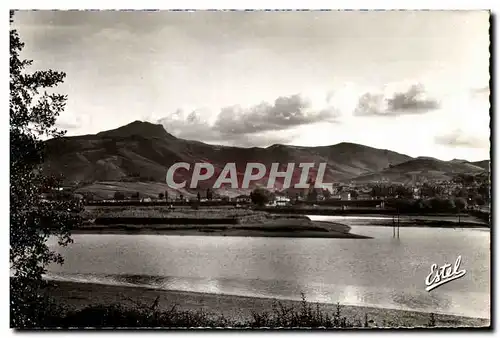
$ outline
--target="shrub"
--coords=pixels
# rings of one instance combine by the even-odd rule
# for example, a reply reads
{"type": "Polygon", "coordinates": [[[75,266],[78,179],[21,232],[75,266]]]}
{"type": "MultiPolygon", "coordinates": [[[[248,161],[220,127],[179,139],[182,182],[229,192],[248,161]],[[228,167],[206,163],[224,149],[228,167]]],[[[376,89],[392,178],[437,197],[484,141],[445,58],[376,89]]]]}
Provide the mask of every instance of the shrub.
{"type": "Polygon", "coordinates": [[[78,328],[97,327],[101,328],[134,327],[156,327],[175,328],[198,327],[241,327],[260,328],[264,327],[275,328],[342,328],[358,326],[362,326],[360,321],[352,322],[341,314],[342,307],[338,304],[335,312],[331,313],[321,310],[319,304],[314,305],[307,302],[303,294],[302,301],[298,307],[284,305],[278,301],[274,303],[272,312],[253,312],[249,320],[241,322],[233,321],[221,315],[217,316],[202,310],[194,311],[186,311],[178,310],[175,304],[168,310],[159,310],[159,296],[151,305],[143,304],[134,301],[135,306],[127,307],[120,305],[94,305],[78,310],[69,311],[58,309],[58,315],[54,315],[57,311],[51,311],[51,315],[44,317],[43,327],[78,328]]]}
{"type": "Polygon", "coordinates": [[[125,196],[123,192],[117,191],[114,194],[114,200],[119,200],[117,201],[125,200],[125,196]]]}
{"type": "Polygon", "coordinates": [[[271,201],[272,197],[272,194],[268,190],[260,188],[258,188],[251,192],[250,197],[253,203],[259,206],[263,206],[271,201]]]}

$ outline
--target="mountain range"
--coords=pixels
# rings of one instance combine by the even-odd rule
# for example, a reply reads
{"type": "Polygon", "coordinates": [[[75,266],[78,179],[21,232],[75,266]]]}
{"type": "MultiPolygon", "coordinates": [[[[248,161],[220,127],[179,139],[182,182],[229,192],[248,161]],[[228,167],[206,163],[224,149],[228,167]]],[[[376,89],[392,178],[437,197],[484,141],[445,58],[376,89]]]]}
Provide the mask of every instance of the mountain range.
{"type": "MultiPolygon", "coordinates": [[[[162,125],[136,121],[119,128],[89,135],[58,138],[46,141],[46,160],[43,168],[50,173],[63,174],[67,182],[90,184],[101,181],[140,181],[165,182],[166,169],[177,162],[208,162],[214,165],[215,171],[213,178],[204,182],[198,187],[202,189],[211,186],[227,162],[236,163],[240,183],[247,163],[252,162],[264,163],[268,169],[275,162],[283,164],[282,171],[288,163],[314,162],[317,166],[310,172],[313,178],[319,163],[327,163],[323,182],[348,182],[369,183],[386,180],[393,182],[404,183],[416,179],[437,180],[448,179],[458,173],[478,174],[489,171],[489,160],[470,162],[463,160],[444,161],[427,157],[414,157],[384,149],[378,149],[363,145],[345,142],[329,146],[307,147],[284,145],[277,144],[264,148],[255,147],[247,148],[213,145],[191,140],[180,139],[168,133],[162,125]]],[[[175,180],[187,179],[188,185],[192,175],[184,170],[178,170],[175,180]]],[[[297,182],[300,175],[300,169],[296,168],[292,182],[297,182]]],[[[253,185],[266,185],[268,174],[264,178],[253,185]]],[[[278,179],[276,183],[278,189],[284,180],[278,179]]]]}

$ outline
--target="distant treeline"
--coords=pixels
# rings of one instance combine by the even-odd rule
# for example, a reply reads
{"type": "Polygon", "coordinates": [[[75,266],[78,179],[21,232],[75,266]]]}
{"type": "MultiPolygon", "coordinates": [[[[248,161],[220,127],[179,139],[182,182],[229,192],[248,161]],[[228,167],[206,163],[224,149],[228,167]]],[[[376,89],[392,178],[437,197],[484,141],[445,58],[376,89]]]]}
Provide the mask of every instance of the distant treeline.
{"type": "MultiPolygon", "coordinates": [[[[431,211],[431,210],[423,212],[409,211],[404,211],[391,208],[379,209],[381,208],[363,208],[341,209],[313,208],[289,208],[281,207],[277,208],[267,207],[256,208],[257,211],[264,211],[272,213],[297,214],[304,215],[338,216],[357,215],[372,215],[376,214],[391,215],[403,214],[410,215],[426,215],[455,216],[457,212],[445,212],[431,211]]],[[[462,212],[466,214],[466,211],[462,212]]]]}
{"type": "MultiPolygon", "coordinates": [[[[312,214],[319,215],[339,215],[385,213],[386,214],[397,214],[401,213],[408,214],[447,214],[468,213],[489,222],[489,213],[473,209],[469,209],[466,200],[462,198],[433,198],[429,199],[420,199],[416,200],[410,199],[393,199],[385,200],[384,208],[369,207],[369,205],[361,206],[355,202],[362,202],[360,201],[342,201],[341,205],[345,205],[349,207],[345,209],[338,209],[320,208],[326,204],[317,203],[317,207],[312,208],[303,203],[303,207],[298,206],[284,207],[266,207],[258,208],[258,210],[267,211],[277,213],[312,214]],[[348,204],[344,202],[353,202],[348,204]]],[[[327,205],[331,206],[331,204],[326,203],[327,205]]]]}
{"type": "Polygon", "coordinates": [[[470,209],[469,214],[471,214],[471,215],[483,220],[483,221],[490,222],[491,220],[491,218],[490,213],[479,210],[471,210],[470,209]]]}
{"type": "Polygon", "coordinates": [[[391,199],[386,201],[385,206],[388,208],[395,209],[400,212],[411,213],[423,213],[430,212],[434,213],[438,212],[448,212],[465,211],[467,208],[467,201],[463,198],[444,198],[434,197],[436,198],[422,199],[391,199]]]}
{"type": "Polygon", "coordinates": [[[203,202],[195,201],[156,201],[142,202],[138,200],[126,200],[122,201],[86,201],[86,205],[91,206],[171,206],[190,206],[197,205],[201,207],[206,206],[225,206],[248,205],[252,203],[248,202],[224,201],[201,201],[203,202]]]}
{"type": "Polygon", "coordinates": [[[302,201],[294,202],[294,206],[307,205],[330,206],[340,207],[344,206],[351,207],[370,207],[374,208],[381,204],[385,200],[379,199],[358,199],[348,200],[330,199],[325,200],[317,201],[302,201]]]}
{"type": "MultiPolygon", "coordinates": [[[[252,203],[248,201],[239,201],[241,202],[223,200],[217,201],[213,200],[209,201],[156,201],[142,202],[139,200],[125,200],[121,201],[86,201],[86,205],[93,206],[166,206],[170,205],[177,206],[191,206],[195,203],[201,207],[206,206],[226,206],[247,205],[251,205],[252,203]]],[[[307,205],[313,205],[336,206],[340,207],[344,205],[346,206],[369,207],[375,207],[380,204],[384,200],[379,199],[369,200],[344,200],[330,199],[332,200],[314,201],[306,201],[292,202],[294,206],[307,205]]]]}

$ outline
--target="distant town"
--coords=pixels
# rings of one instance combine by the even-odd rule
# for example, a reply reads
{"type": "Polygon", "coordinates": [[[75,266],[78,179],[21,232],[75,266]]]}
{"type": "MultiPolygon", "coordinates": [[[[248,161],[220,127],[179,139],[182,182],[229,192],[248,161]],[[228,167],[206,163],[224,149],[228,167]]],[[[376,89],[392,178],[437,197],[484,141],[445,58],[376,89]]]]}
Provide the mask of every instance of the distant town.
{"type": "Polygon", "coordinates": [[[351,183],[332,183],[332,189],[321,189],[315,188],[313,183],[309,189],[299,189],[291,188],[279,191],[273,191],[263,188],[257,187],[247,193],[234,196],[229,196],[230,189],[219,189],[215,191],[209,188],[191,191],[189,197],[181,192],[165,190],[154,196],[148,193],[116,191],[110,194],[108,199],[98,199],[90,192],[86,192],[77,186],[61,186],[55,191],[46,192],[43,197],[48,200],[69,198],[78,199],[87,204],[120,203],[135,204],[164,204],[181,205],[185,204],[220,205],[228,204],[238,206],[254,204],[267,207],[298,207],[302,205],[312,205],[335,206],[341,208],[364,207],[385,208],[387,202],[398,200],[400,204],[404,201],[421,209],[474,209],[489,210],[490,196],[490,188],[489,175],[483,173],[475,175],[467,174],[457,174],[452,180],[446,181],[423,182],[416,179],[407,184],[397,184],[385,182],[361,184],[351,183]]]}

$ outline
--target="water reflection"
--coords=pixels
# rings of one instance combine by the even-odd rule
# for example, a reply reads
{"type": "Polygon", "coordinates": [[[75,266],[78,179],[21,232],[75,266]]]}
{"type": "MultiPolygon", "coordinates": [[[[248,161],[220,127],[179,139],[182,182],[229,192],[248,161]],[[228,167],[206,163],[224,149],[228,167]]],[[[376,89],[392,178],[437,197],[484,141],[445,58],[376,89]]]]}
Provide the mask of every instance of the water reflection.
{"type": "Polygon", "coordinates": [[[393,238],[391,228],[363,226],[353,227],[352,232],[370,235],[373,239],[355,239],[214,237],[134,235],[74,235],[75,243],[67,248],[54,247],[63,254],[66,260],[64,266],[50,266],[49,278],[112,284],[135,285],[174,290],[204,292],[287,299],[299,299],[302,291],[311,301],[422,310],[485,317],[489,316],[489,231],[413,228],[402,229],[400,238],[393,238]],[[429,293],[425,291],[425,279],[433,263],[453,262],[458,254],[463,256],[462,266],[468,273],[462,278],[441,286],[429,293]]]}

